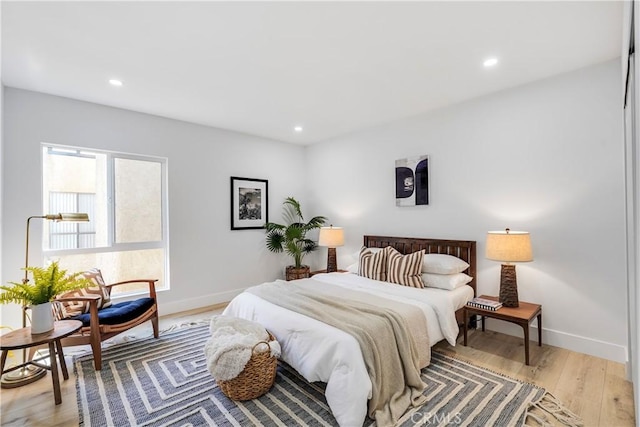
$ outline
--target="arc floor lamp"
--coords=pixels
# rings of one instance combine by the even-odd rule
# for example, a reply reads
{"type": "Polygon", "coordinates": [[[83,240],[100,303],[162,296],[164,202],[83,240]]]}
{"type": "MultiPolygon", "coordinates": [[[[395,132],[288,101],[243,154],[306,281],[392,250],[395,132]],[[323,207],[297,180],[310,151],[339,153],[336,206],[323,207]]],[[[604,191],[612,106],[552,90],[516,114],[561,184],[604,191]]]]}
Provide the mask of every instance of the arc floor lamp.
{"type": "MultiPolygon", "coordinates": [[[[13,388],[28,384],[37,380],[46,375],[46,370],[42,368],[32,365],[28,365],[4,375],[0,381],[1,388],[13,388]]],[[[30,216],[27,220],[26,232],[25,267],[25,275],[21,282],[26,283],[29,281],[27,267],[29,267],[29,232],[31,220],[35,218],[59,222],[89,222],[89,217],[87,213],[60,213],[56,214],[50,214],[38,216],[30,216]]],[[[27,316],[23,306],[22,313],[22,327],[27,327],[27,316]]],[[[22,349],[22,363],[26,362],[26,349],[22,349]]]]}

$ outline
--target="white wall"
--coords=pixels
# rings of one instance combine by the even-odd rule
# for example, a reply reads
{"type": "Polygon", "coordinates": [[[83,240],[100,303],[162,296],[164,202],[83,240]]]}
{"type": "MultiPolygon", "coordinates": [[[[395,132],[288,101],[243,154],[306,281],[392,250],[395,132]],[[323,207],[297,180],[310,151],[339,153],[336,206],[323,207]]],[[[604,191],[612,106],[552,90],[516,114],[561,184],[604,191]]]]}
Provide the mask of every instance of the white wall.
{"type": "MultiPolygon", "coordinates": [[[[625,220],[620,60],[607,63],[551,78],[399,122],[356,133],[309,147],[307,153],[309,195],[313,209],[329,216],[334,225],[345,227],[346,246],[338,249],[339,266],[344,267],[353,261],[349,255],[359,248],[364,234],[373,234],[477,240],[478,244],[478,292],[497,296],[499,284],[500,264],[484,258],[486,231],[507,228],[531,231],[535,261],[517,266],[520,300],[542,303],[544,340],[548,343],[622,362],[626,360],[627,330],[626,319],[625,220]],[[401,208],[395,207],[394,160],[421,154],[430,154],[430,205],[426,207],[401,208]]],[[[521,328],[495,321],[489,327],[521,335],[521,328]]]]}
{"type": "MultiPolygon", "coordinates": [[[[247,286],[283,276],[282,268],[287,262],[287,258],[265,251],[263,230],[230,230],[230,176],[269,179],[269,220],[280,221],[281,201],[290,194],[304,202],[304,147],[119,109],[6,87],[4,109],[5,137],[4,146],[2,247],[3,283],[20,278],[23,264],[24,232],[27,216],[42,214],[40,143],[44,142],[164,157],[168,157],[170,250],[170,290],[159,294],[160,312],[164,314],[230,300],[235,294],[247,286]]],[[[39,241],[43,224],[33,221],[30,235],[35,237],[31,246],[30,263],[36,264],[42,257],[39,241]]],[[[17,314],[5,309],[7,313],[1,322],[16,325],[17,314]]]]}

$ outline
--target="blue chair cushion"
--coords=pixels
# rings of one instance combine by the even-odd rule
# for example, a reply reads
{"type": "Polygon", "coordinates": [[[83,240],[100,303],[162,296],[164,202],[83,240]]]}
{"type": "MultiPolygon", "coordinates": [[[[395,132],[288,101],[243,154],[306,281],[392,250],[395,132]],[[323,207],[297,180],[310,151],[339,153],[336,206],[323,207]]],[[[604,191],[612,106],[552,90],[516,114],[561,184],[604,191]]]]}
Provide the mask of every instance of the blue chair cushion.
{"type": "MultiPolygon", "coordinates": [[[[155,302],[153,298],[141,298],[136,300],[123,302],[111,305],[110,307],[100,309],[98,312],[99,322],[101,324],[113,325],[127,322],[135,319],[141,315],[154,305],[155,302]]],[[[83,326],[90,326],[90,313],[81,314],[73,317],[70,319],[82,321],[83,326]]]]}

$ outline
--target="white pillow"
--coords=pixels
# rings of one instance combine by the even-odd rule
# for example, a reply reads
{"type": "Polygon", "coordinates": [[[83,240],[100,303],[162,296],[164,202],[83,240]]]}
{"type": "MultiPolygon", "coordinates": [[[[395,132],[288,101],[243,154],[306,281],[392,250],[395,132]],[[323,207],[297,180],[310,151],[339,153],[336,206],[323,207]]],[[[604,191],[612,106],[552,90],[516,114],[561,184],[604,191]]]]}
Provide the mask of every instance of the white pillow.
{"type": "Polygon", "coordinates": [[[350,273],[358,274],[359,264],[358,262],[357,262],[350,265],[346,268],[346,271],[350,273]]]}
{"type": "Polygon", "coordinates": [[[444,274],[444,275],[460,273],[466,270],[470,265],[463,260],[454,256],[445,254],[426,254],[424,255],[422,272],[425,273],[444,274]]]}
{"type": "Polygon", "coordinates": [[[473,278],[463,273],[449,274],[444,274],[422,273],[422,279],[424,283],[427,287],[431,287],[448,290],[453,290],[457,288],[470,282],[473,278]]]}

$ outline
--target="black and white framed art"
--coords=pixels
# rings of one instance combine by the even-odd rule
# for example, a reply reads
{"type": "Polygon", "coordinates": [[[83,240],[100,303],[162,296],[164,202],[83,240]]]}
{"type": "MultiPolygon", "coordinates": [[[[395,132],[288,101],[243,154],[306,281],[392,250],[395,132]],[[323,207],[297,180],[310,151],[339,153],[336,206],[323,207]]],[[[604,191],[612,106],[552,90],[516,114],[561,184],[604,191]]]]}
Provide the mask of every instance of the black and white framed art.
{"type": "Polygon", "coordinates": [[[268,220],[268,181],[263,179],[248,178],[240,177],[231,177],[231,230],[252,229],[262,229],[268,220]]]}

